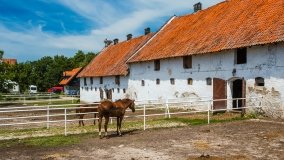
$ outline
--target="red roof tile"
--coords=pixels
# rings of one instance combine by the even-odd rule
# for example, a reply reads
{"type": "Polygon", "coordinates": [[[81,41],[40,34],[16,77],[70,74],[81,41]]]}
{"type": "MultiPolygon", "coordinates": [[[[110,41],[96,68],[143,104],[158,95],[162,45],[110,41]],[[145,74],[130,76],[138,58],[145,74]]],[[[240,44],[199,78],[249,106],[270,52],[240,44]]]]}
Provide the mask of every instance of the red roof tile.
{"type": "Polygon", "coordinates": [[[66,85],[74,78],[76,78],[76,75],[80,72],[82,68],[80,67],[81,68],[76,68],[70,71],[67,71],[63,72],[63,78],[59,84],[62,85],[66,85]]]}
{"type": "Polygon", "coordinates": [[[145,61],[189,55],[215,52],[223,50],[231,49],[255,45],[284,41],[284,0],[228,0],[204,10],[188,15],[177,17],[174,19],[159,32],[157,34],[145,47],[129,60],[129,62],[145,61]]]}
{"type": "Polygon", "coordinates": [[[80,73],[77,77],[95,77],[108,76],[123,75],[127,75],[128,73],[128,67],[126,63],[127,60],[142,46],[151,38],[153,34],[149,34],[147,35],[138,37],[127,41],[121,42],[115,45],[111,45],[101,51],[101,53],[94,58],[80,73]]]}

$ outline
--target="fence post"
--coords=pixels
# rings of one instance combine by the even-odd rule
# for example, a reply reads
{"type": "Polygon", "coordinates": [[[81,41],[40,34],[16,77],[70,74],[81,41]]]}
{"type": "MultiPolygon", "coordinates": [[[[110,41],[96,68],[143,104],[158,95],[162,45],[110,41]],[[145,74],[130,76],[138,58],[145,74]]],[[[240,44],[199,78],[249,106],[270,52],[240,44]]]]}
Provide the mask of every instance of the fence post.
{"type": "Polygon", "coordinates": [[[146,107],[144,103],[143,107],[143,111],[144,119],[144,130],[146,130],[146,107]]]}
{"type": "Polygon", "coordinates": [[[50,112],[49,109],[49,104],[47,107],[47,129],[49,129],[49,120],[50,122],[49,117],[50,112]]]}
{"type": "Polygon", "coordinates": [[[169,110],[169,102],[167,98],[166,100],[166,108],[165,113],[166,111],[165,116],[165,118],[171,118],[169,110]]]}
{"type": "Polygon", "coordinates": [[[65,119],[64,123],[65,121],[65,136],[67,136],[67,116],[66,107],[64,110],[64,115],[65,119]]]}
{"type": "Polygon", "coordinates": [[[26,102],[26,96],[24,94],[24,104],[22,105],[27,105],[26,102]]]}
{"type": "Polygon", "coordinates": [[[210,124],[210,111],[211,105],[211,101],[209,101],[208,104],[208,124],[210,124]]]}
{"type": "Polygon", "coordinates": [[[238,103],[239,99],[237,97],[236,99],[236,108],[239,108],[238,103]]]}
{"type": "Polygon", "coordinates": [[[49,104],[51,104],[51,93],[49,93],[49,104]]]}

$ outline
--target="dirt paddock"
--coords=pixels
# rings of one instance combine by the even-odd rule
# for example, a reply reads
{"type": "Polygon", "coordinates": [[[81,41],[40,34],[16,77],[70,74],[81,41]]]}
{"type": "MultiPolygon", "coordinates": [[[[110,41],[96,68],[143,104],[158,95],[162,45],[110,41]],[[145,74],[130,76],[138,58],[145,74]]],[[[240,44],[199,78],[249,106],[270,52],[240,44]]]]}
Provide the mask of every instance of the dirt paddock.
{"type": "Polygon", "coordinates": [[[117,137],[112,131],[109,139],[100,139],[95,136],[88,136],[82,139],[80,143],[69,146],[50,148],[34,148],[36,147],[24,148],[18,147],[2,149],[0,151],[1,159],[77,159],[92,159],[139,160],[147,160],[158,159],[162,160],[173,159],[185,160],[194,159],[211,159],[215,160],[228,159],[238,159],[242,160],[251,159],[268,159],[279,160],[284,159],[284,124],[281,122],[277,122],[253,120],[240,121],[223,123],[198,126],[190,126],[175,128],[150,129],[145,131],[141,130],[135,130],[125,131],[123,137],[117,137]]]}

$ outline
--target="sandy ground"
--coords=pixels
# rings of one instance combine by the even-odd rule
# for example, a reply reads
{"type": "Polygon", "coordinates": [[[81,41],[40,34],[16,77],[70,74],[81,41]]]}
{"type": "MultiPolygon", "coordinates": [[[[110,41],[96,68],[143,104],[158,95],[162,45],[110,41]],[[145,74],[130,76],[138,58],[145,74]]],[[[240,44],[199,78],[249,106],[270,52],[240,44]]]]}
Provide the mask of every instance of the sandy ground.
{"type": "Polygon", "coordinates": [[[88,159],[133,160],[169,160],[210,159],[216,160],[223,159],[237,159],[241,160],[252,159],[263,159],[284,160],[284,122],[261,121],[255,120],[249,120],[243,121],[214,124],[208,125],[161,129],[138,130],[124,131],[122,137],[117,137],[113,131],[108,139],[100,139],[95,136],[86,137],[78,144],[64,147],[48,148],[23,148],[19,147],[0,150],[1,159],[57,159],[61,160],[78,159],[88,159]]]}

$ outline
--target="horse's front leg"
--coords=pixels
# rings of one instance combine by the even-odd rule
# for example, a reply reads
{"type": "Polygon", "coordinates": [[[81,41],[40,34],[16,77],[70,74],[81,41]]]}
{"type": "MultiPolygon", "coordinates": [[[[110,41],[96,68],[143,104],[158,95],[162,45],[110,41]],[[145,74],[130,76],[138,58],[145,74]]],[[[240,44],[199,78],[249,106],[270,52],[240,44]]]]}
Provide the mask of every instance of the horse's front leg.
{"type": "Polygon", "coordinates": [[[119,135],[119,127],[120,119],[121,118],[117,117],[117,135],[119,135]]]}
{"type": "Polygon", "coordinates": [[[109,120],[109,116],[105,116],[105,126],[104,124],[105,131],[105,135],[107,138],[107,128],[109,120]]]}
{"type": "Polygon", "coordinates": [[[119,129],[119,136],[122,136],[121,131],[121,126],[123,118],[123,117],[122,115],[119,119],[119,127],[118,125],[119,129]]]}
{"type": "Polygon", "coordinates": [[[94,113],[94,119],[95,117],[94,121],[94,125],[96,125],[96,113],[94,113]]]}
{"type": "Polygon", "coordinates": [[[99,115],[99,126],[98,124],[99,130],[99,134],[100,138],[102,138],[101,133],[101,129],[102,117],[104,116],[99,115]]]}

